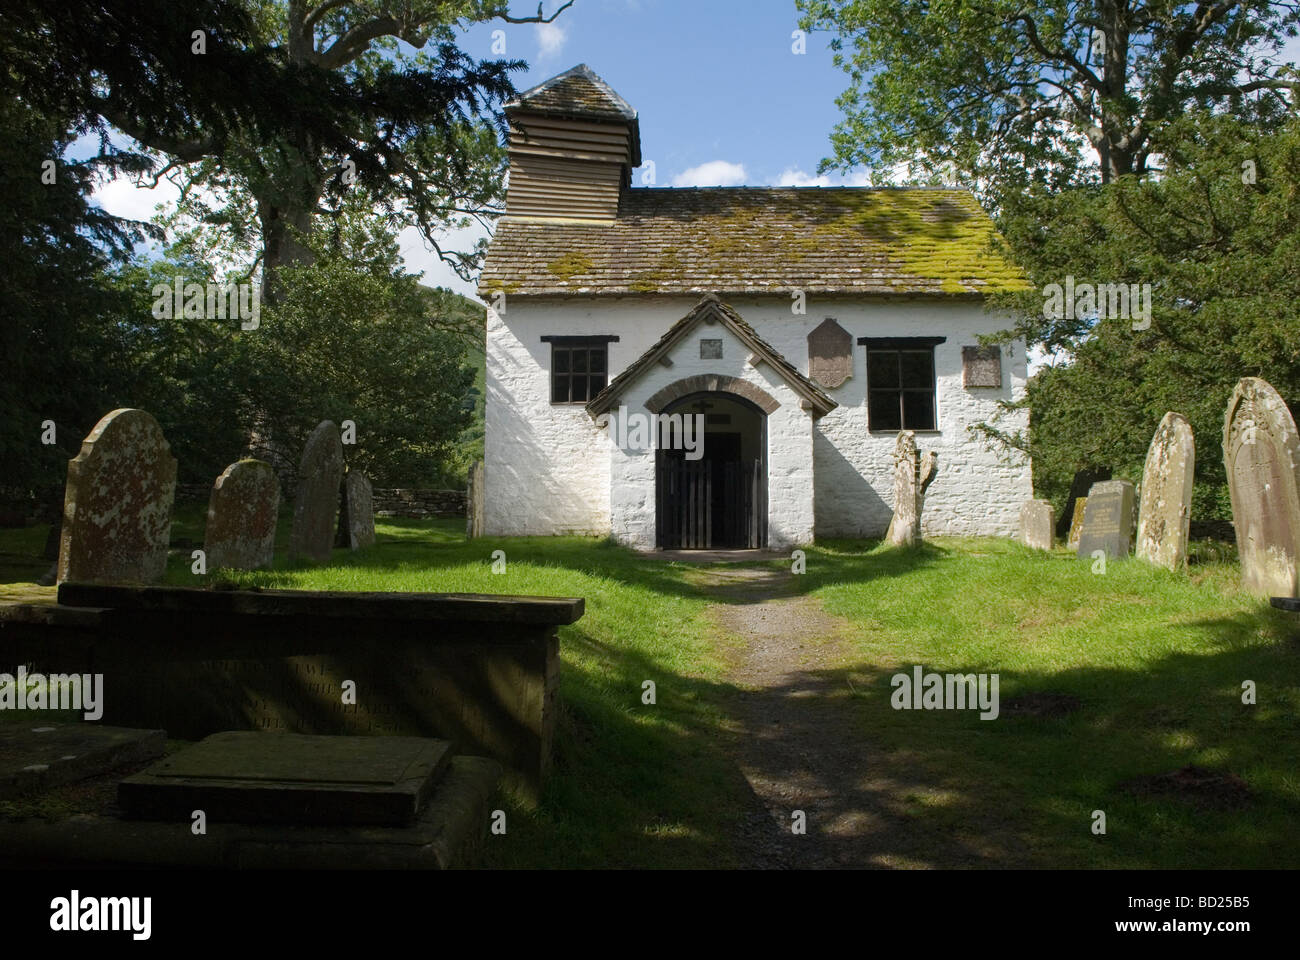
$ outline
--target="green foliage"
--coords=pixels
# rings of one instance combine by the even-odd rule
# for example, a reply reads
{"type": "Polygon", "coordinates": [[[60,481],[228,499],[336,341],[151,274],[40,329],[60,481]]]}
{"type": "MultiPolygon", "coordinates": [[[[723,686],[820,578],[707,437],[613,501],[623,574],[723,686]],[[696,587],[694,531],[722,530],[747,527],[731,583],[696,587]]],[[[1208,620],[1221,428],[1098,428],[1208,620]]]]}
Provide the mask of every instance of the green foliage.
{"type": "Polygon", "coordinates": [[[264,307],[260,327],[243,335],[249,358],[247,405],[251,431],[259,440],[255,448],[284,471],[294,467],[303,441],[321,419],[352,420],[357,428],[357,445],[346,450],[350,465],[366,471],[377,485],[425,485],[444,474],[458,438],[470,422],[472,410],[465,405],[474,377],[463,338],[468,308],[446,292],[430,292],[401,267],[396,237],[383,222],[374,220],[360,196],[329,229],[310,240],[311,264],[284,268],[280,301],[264,307]]]}
{"type": "Polygon", "coordinates": [[[1069,5],[1046,0],[935,0],[929,3],[899,3],[894,0],[797,0],[803,28],[831,30],[835,62],[850,75],[850,88],[837,100],[845,119],[833,134],[834,157],[822,166],[882,166],[906,160],[929,172],[949,166],[994,192],[1013,192],[1034,185],[1057,188],[1099,175],[1104,180],[1147,171],[1161,129],[1191,107],[1214,107],[1263,120],[1285,112],[1278,96],[1250,99],[1251,92],[1292,89],[1293,79],[1268,61],[1288,37],[1295,36],[1299,13],[1294,5],[1257,0],[1213,5],[1166,0],[1126,3],[1095,0],[1069,5]]]}
{"type": "Polygon", "coordinates": [[[1225,405],[1239,377],[1260,376],[1271,382],[1296,410],[1300,405],[1300,188],[1300,120],[1270,134],[1228,117],[1196,114],[1172,124],[1159,141],[1167,168],[1159,179],[1125,178],[1110,185],[1021,198],[1007,214],[1006,228],[1039,286],[1074,276],[1077,282],[1151,283],[1153,305],[1149,329],[1135,330],[1132,320],[1044,319],[1042,292],[1003,298],[998,304],[1014,310],[1019,322],[1014,332],[1058,351],[1067,362],[1041,370],[1030,383],[1026,402],[1032,412],[1030,438],[1038,494],[1061,498],[1075,469],[1110,465],[1118,476],[1139,480],[1146,451],[1160,418],[1173,409],[1191,421],[1197,441],[1196,519],[1227,519],[1226,480],[1219,446],[1225,405]]]}

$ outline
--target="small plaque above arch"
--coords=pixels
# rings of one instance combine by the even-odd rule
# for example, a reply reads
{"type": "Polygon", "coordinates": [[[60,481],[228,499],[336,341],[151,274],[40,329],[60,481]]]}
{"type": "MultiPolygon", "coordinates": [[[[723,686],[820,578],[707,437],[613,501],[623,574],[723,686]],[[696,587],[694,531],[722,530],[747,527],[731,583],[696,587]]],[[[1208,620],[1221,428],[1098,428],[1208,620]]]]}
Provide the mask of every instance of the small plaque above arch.
{"type": "Polygon", "coordinates": [[[827,318],[808,335],[809,376],[821,386],[832,389],[841,386],[852,374],[852,353],[853,339],[850,333],[842,328],[834,318],[827,318]]]}

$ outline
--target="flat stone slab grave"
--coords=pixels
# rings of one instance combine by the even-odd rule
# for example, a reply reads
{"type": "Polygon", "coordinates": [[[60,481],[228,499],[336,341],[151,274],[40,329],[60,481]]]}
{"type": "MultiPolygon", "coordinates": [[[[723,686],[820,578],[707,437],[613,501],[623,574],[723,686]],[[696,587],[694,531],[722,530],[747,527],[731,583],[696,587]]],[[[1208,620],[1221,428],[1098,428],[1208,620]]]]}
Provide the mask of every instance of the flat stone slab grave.
{"type": "Polygon", "coordinates": [[[502,769],[498,763],[483,757],[459,756],[451,758],[446,771],[413,824],[400,826],[357,825],[329,826],[223,823],[209,824],[206,835],[194,836],[188,815],[184,823],[123,819],[114,798],[119,779],[111,772],[85,782],[81,791],[71,785],[56,787],[48,795],[71,804],[71,815],[58,819],[31,816],[14,820],[0,820],[0,869],[30,870],[32,864],[65,869],[140,867],[151,868],[357,870],[437,870],[473,867],[479,863],[502,769]]]}
{"type": "Polygon", "coordinates": [[[352,737],[224,732],[210,737],[120,782],[117,799],[127,817],[188,822],[194,810],[203,810],[211,822],[278,823],[306,825],[405,825],[414,821],[445,770],[452,754],[448,741],[405,737],[352,737]]]}
{"type": "Polygon", "coordinates": [[[80,780],[119,767],[161,757],[165,748],[165,733],[161,730],[132,729],[79,723],[44,724],[39,712],[27,715],[29,722],[17,723],[10,718],[0,726],[0,800],[37,793],[56,786],[80,780]]]}

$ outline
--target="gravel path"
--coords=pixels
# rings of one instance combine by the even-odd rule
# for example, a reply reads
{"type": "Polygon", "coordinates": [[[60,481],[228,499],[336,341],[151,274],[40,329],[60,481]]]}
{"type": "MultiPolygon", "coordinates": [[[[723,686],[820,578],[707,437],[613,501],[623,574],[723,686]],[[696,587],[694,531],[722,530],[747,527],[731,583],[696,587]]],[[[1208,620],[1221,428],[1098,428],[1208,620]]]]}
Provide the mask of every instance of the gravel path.
{"type": "MultiPolygon", "coordinates": [[[[791,574],[768,569],[728,567],[708,569],[706,581],[719,601],[710,611],[732,663],[727,680],[740,690],[729,707],[735,720],[731,728],[736,759],[756,798],[743,826],[746,865],[755,868],[909,868],[968,866],[997,854],[987,847],[981,856],[965,842],[948,849],[911,823],[905,797],[934,790],[935,784],[905,781],[873,767],[865,700],[855,694],[855,659],[849,639],[851,623],[827,615],[815,598],[796,595],[797,583],[791,574]],[[806,813],[806,834],[794,834],[792,814],[799,809],[806,813]]],[[[866,681],[863,675],[856,680],[859,692],[866,681]]]]}

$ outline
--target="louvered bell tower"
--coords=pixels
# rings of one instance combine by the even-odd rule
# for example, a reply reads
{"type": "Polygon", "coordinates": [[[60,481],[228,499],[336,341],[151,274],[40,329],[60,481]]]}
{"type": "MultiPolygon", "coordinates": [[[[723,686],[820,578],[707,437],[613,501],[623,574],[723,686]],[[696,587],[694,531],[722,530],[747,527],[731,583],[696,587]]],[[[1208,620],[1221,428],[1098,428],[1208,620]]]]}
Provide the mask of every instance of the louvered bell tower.
{"type": "Polygon", "coordinates": [[[505,215],[513,218],[605,222],[617,218],[621,190],[631,184],[632,170],[641,165],[638,113],[583,63],[527,91],[504,106],[509,126],[509,176],[505,215]]]}

